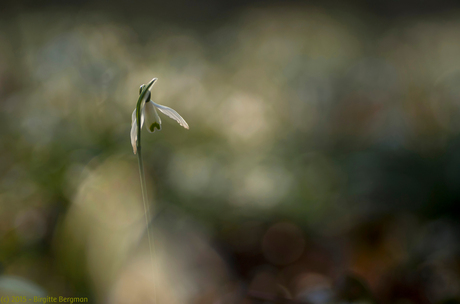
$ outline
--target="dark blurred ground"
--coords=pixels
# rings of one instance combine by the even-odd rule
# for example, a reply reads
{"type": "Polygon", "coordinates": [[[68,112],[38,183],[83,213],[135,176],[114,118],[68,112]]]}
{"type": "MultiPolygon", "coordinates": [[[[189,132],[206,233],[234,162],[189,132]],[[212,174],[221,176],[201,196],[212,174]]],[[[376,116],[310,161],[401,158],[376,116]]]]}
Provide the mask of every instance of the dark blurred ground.
{"type": "Polygon", "coordinates": [[[460,202],[460,9],[457,1],[350,1],[346,2],[258,1],[185,2],[101,1],[5,1],[0,4],[0,263],[0,295],[88,297],[90,303],[153,303],[156,297],[159,303],[242,303],[295,301],[313,303],[457,303],[460,299],[460,202]],[[163,115],[163,131],[143,136],[144,155],[152,207],[151,223],[154,242],[154,268],[150,261],[136,160],[129,141],[130,118],[136,102],[139,86],[154,77],[160,78],[151,93],[155,101],[175,108],[190,124],[188,132],[163,115]]]}

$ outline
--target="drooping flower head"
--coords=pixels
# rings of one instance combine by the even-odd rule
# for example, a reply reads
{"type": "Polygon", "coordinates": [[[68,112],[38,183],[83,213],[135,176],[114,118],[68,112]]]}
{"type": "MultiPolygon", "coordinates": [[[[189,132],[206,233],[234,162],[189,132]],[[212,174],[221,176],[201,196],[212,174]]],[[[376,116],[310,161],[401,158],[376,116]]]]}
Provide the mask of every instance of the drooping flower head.
{"type": "Polygon", "coordinates": [[[190,129],[187,123],[174,109],[156,103],[151,100],[151,94],[150,89],[158,78],[154,78],[146,85],[141,85],[139,92],[140,93],[137,105],[132,114],[132,124],[130,136],[134,154],[137,154],[137,144],[138,136],[140,136],[140,132],[145,120],[147,124],[147,128],[150,133],[161,130],[161,119],[157,113],[157,109],[167,116],[177,121],[180,125],[186,129],[190,129]]]}

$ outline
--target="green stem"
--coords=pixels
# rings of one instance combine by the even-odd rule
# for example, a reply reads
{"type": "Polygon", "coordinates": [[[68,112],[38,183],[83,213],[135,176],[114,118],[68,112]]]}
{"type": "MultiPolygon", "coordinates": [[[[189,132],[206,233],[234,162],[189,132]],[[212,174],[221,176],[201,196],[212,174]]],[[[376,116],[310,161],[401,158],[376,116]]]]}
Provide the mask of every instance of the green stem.
{"type": "MultiPolygon", "coordinates": [[[[153,240],[150,236],[149,214],[150,215],[148,199],[146,183],[145,175],[142,156],[141,145],[141,108],[142,102],[146,94],[150,88],[156,80],[156,77],[150,81],[148,85],[143,88],[139,97],[136,107],[137,131],[137,139],[136,144],[138,161],[141,184],[141,186],[145,218],[146,223],[147,235],[149,243],[150,256],[153,272],[156,273],[155,264],[153,258],[153,240]]],[[[157,303],[156,285],[156,281],[153,275],[153,286],[155,299],[155,303],[157,303]]]]}
{"type": "Polygon", "coordinates": [[[148,200],[147,190],[146,183],[144,168],[143,163],[141,147],[141,139],[140,124],[138,124],[138,132],[137,137],[138,135],[136,146],[137,144],[137,155],[138,159],[139,171],[141,183],[141,188],[144,207],[146,221],[147,227],[147,229],[149,224],[148,217],[149,213],[148,200]]]}
{"type": "Polygon", "coordinates": [[[145,176],[145,172],[144,172],[142,156],[140,147],[137,148],[138,161],[140,177],[141,182],[141,186],[143,201],[144,206],[145,216],[147,227],[148,228],[149,223],[148,219],[149,211],[149,207],[147,194],[147,190],[145,176]]]}
{"type": "MultiPolygon", "coordinates": [[[[136,145],[138,160],[140,175],[142,192],[147,228],[149,228],[148,225],[149,222],[147,217],[149,213],[148,210],[148,202],[146,185],[145,176],[142,157],[141,150],[141,127],[142,129],[141,118],[142,115],[141,110],[142,102],[146,94],[157,79],[153,78],[148,84],[147,86],[143,86],[143,88],[139,96],[136,106],[136,111],[137,133],[137,138],[136,145]]],[[[150,236],[149,241],[150,243],[150,236]]]]}

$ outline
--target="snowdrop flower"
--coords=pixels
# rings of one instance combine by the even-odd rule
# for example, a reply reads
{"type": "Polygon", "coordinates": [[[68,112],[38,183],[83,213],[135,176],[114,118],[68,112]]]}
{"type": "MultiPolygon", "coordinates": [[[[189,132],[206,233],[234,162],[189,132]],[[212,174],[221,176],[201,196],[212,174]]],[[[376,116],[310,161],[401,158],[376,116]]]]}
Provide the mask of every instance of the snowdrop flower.
{"type": "Polygon", "coordinates": [[[139,115],[137,115],[137,109],[140,108],[140,121],[140,129],[143,125],[145,119],[148,131],[151,133],[155,132],[156,128],[159,132],[161,129],[161,119],[157,113],[157,109],[162,113],[171,118],[177,121],[180,125],[186,129],[190,129],[187,123],[174,109],[156,103],[151,100],[151,96],[150,87],[154,84],[157,79],[155,78],[147,85],[142,85],[139,90],[140,95],[138,103],[141,102],[134,110],[132,116],[132,124],[130,136],[134,154],[138,153],[137,152],[137,141],[140,134],[138,127],[137,119],[139,118],[139,115]]]}

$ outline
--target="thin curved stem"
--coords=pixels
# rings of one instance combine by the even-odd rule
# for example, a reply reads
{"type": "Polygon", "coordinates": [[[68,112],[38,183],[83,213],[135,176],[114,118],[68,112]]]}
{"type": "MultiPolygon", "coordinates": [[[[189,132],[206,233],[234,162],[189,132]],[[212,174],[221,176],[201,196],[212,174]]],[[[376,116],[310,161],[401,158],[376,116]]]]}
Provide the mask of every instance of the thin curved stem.
{"type": "MultiPolygon", "coordinates": [[[[137,148],[138,161],[139,167],[140,176],[142,193],[144,210],[146,225],[147,234],[149,245],[150,256],[152,268],[153,271],[156,272],[155,264],[153,258],[153,238],[150,236],[149,213],[150,215],[147,193],[146,183],[144,169],[143,165],[141,149],[140,144],[137,148]]],[[[157,303],[156,284],[155,276],[153,276],[153,287],[155,299],[155,303],[157,303]]],[[[137,140],[140,141],[140,135],[137,140]]]]}
{"type": "MultiPolygon", "coordinates": [[[[150,214],[149,207],[147,191],[145,175],[142,156],[141,145],[141,128],[142,126],[141,121],[142,117],[141,108],[142,102],[146,94],[150,88],[156,80],[156,77],[150,81],[148,85],[143,88],[139,97],[136,107],[137,131],[137,139],[136,144],[138,161],[141,184],[141,186],[145,218],[146,224],[147,234],[149,245],[151,264],[153,273],[156,273],[156,266],[153,259],[153,239],[150,235],[149,214],[150,214]]],[[[155,301],[157,304],[156,281],[155,276],[153,276],[153,286],[155,301]]]]}

